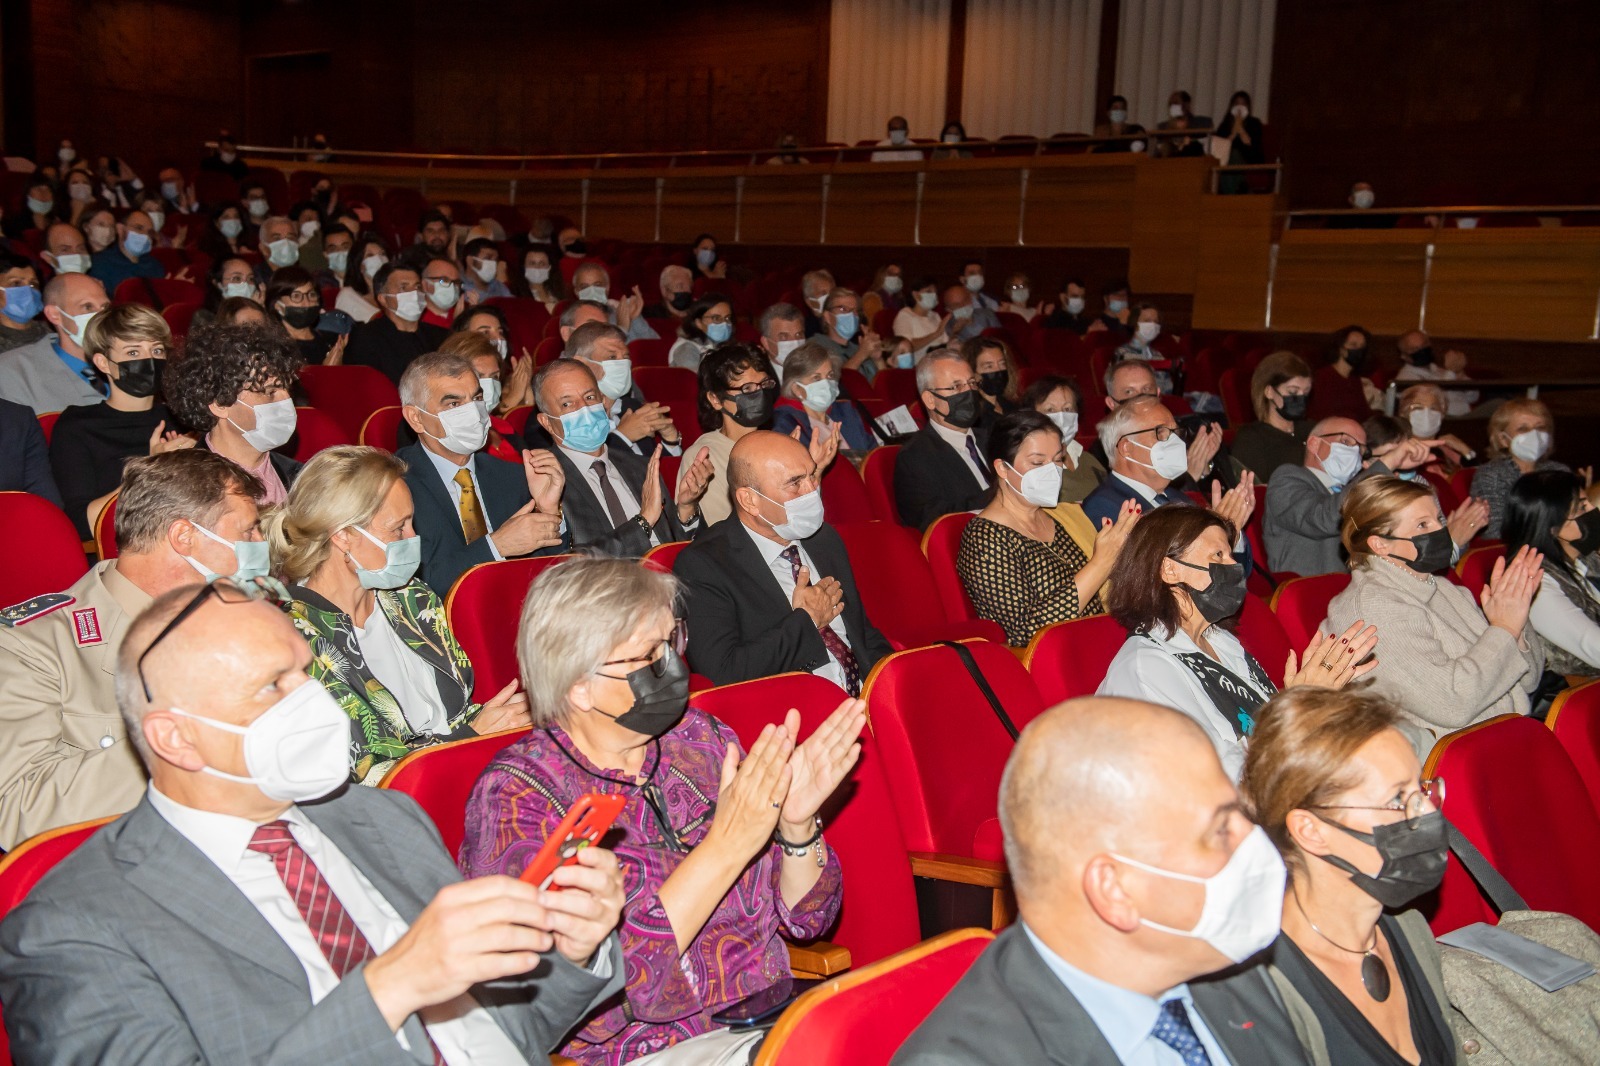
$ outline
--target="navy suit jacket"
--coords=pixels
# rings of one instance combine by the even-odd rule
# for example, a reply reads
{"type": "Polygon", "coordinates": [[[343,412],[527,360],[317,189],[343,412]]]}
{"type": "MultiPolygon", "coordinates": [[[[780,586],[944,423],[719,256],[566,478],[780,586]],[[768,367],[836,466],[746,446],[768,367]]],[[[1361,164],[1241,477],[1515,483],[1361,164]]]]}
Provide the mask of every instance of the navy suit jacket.
{"type": "MultiPolygon", "coordinates": [[[[1101,527],[1103,518],[1115,522],[1123,502],[1130,500],[1136,500],[1145,505],[1145,499],[1133,488],[1113,473],[1108,473],[1102,482],[1083,500],[1081,505],[1086,515],[1097,530],[1101,527]]],[[[1174,482],[1167,488],[1162,505],[1195,506],[1194,501],[1178,488],[1179,482],[1174,482]]],[[[1233,556],[1245,567],[1247,575],[1254,564],[1248,540],[1243,538],[1240,530],[1242,546],[1233,556]]]]}
{"type": "Polygon", "coordinates": [[[24,491],[40,496],[62,508],[63,502],[52,475],[47,443],[34,411],[30,407],[0,398],[0,491],[24,491]]]}

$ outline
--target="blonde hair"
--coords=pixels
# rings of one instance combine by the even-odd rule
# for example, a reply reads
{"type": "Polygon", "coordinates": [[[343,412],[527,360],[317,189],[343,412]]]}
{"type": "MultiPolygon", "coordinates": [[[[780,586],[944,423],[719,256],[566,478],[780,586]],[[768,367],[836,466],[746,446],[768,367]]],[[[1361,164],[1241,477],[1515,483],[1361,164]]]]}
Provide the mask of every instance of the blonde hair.
{"type": "Polygon", "coordinates": [[[1424,483],[1408,481],[1394,476],[1377,476],[1358,481],[1345,490],[1341,506],[1341,539],[1349,558],[1350,569],[1366,567],[1373,557],[1366,540],[1371,536],[1389,536],[1394,532],[1397,512],[1417,499],[1433,496],[1432,489],[1424,483]]]}
{"type": "Polygon", "coordinates": [[[485,335],[475,330],[464,330],[451,333],[438,347],[440,353],[461,357],[469,361],[484,356],[493,357],[499,364],[500,360],[499,351],[485,335]]]}
{"type": "Polygon", "coordinates": [[[364,446],[335,446],[317,453],[301,470],[284,504],[262,517],[263,533],[268,540],[275,571],[290,583],[301,583],[315,573],[332,554],[331,536],[342,529],[369,524],[395,481],[402,478],[407,468],[404,461],[381,449],[364,446]]]}
{"type": "Polygon", "coordinates": [[[1488,451],[1491,458],[1500,458],[1509,454],[1509,440],[1505,447],[1498,442],[1502,434],[1509,435],[1510,424],[1520,413],[1541,417],[1546,425],[1553,430],[1553,419],[1547,406],[1541,400],[1524,397],[1516,397],[1503,401],[1490,416],[1488,426],[1488,451]]]}
{"type": "Polygon", "coordinates": [[[1258,419],[1266,423],[1275,408],[1265,394],[1266,387],[1279,388],[1290,380],[1299,377],[1312,378],[1312,373],[1307,363],[1294,352],[1285,350],[1272,353],[1264,358],[1253,373],[1250,386],[1253,407],[1258,419]]]}
{"type": "Polygon", "coordinates": [[[145,341],[162,344],[169,349],[172,345],[172,336],[168,325],[160,313],[145,305],[134,303],[123,303],[113,305],[95,315],[85,328],[83,338],[83,351],[91,360],[94,354],[105,354],[109,360],[111,344],[117,340],[145,341]]]}

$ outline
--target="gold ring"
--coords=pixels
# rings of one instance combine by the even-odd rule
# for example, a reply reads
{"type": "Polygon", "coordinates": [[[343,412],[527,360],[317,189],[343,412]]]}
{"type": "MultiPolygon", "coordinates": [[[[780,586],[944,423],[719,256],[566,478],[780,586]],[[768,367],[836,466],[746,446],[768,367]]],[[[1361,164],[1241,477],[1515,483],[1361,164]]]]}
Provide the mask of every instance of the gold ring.
{"type": "Polygon", "coordinates": [[[1327,660],[1323,660],[1321,664],[1323,669],[1333,669],[1331,662],[1327,660]]]}

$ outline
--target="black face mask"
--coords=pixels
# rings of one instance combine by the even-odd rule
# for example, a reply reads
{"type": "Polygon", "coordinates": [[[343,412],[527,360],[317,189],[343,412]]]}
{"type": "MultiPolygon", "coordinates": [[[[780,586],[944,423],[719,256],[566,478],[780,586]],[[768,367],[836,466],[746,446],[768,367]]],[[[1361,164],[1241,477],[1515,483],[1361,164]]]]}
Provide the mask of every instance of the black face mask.
{"type": "Polygon", "coordinates": [[[642,735],[658,737],[670,730],[682,717],[686,709],[689,695],[689,672],[683,660],[673,647],[668,647],[660,663],[643,666],[629,673],[626,678],[634,698],[632,706],[620,715],[610,716],[619,725],[642,735]]]}
{"type": "Polygon", "coordinates": [[[572,242],[566,246],[564,250],[566,254],[578,256],[586,254],[588,249],[585,241],[581,239],[572,242]]]}
{"type": "Polygon", "coordinates": [[[317,324],[321,316],[321,308],[314,306],[287,306],[280,311],[280,318],[292,328],[301,329],[311,328],[317,324]]]}
{"type": "Polygon", "coordinates": [[[981,413],[980,402],[977,391],[969,390],[944,397],[947,408],[943,418],[953,426],[963,429],[970,428],[978,422],[981,413]]]}
{"type": "Polygon", "coordinates": [[[1359,370],[1365,365],[1368,353],[1366,346],[1355,349],[1342,349],[1343,360],[1354,370],[1359,370]]]}
{"type": "Polygon", "coordinates": [[[1399,560],[1415,572],[1426,574],[1436,574],[1443,570],[1450,564],[1453,553],[1453,546],[1448,529],[1442,528],[1410,538],[1385,538],[1392,540],[1408,540],[1415,548],[1417,555],[1414,560],[1399,560]]]}
{"type": "Polygon", "coordinates": [[[1184,585],[1185,590],[1201,615],[1208,623],[1215,624],[1238,613],[1244,605],[1247,592],[1247,579],[1243,566],[1237,563],[1228,564],[1214,562],[1204,567],[1178,560],[1174,560],[1181,565],[1194,569],[1208,571],[1211,577],[1211,584],[1203,590],[1184,585]]]}
{"type": "Polygon", "coordinates": [[[138,358],[115,364],[118,374],[115,382],[118,389],[130,397],[142,399],[153,396],[157,391],[160,373],[165,361],[152,358],[138,358]]]}
{"type": "Polygon", "coordinates": [[[1592,510],[1579,515],[1574,519],[1579,531],[1578,539],[1569,543],[1583,556],[1600,549],[1600,511],[1592,510]]]}
{"type": "Polygon", "coordinates": [[[1412,366],[1423,367],[1431,365],[1434,361],[1434,353],[1430,344],[1416,350],[1407,357],[1412,366]]]}
{"type": "Polygon", "coordinates": [[[1280,416],[1289,421],[1298,421],[1304,419],[1307,413],[1309,400],[1309,394],[1282,394],[1282,402],[1276,407],[1280,416]]]}
{"type": "Polygon", "coordinates": [[[1007,371],[1001,370],[983,373],[979,375],[980,387],[985,394],[992,397],[999,397],[1005,391],[1009,376],[1007,371]]]}
{"type": "Polygon", "coordinates": [[[688,292],[678,292],[672,294],[670,298],[670,304],[673,309],[680,311],[685,311],[690,307],[693,302],[692,294],[688,292]]]}
{"type": "Polygon", "coordinates": [[[1337,822],[1325,821],[1351,836],[1376,848],[1383,860],[1377,875],[1364,874],[1346,860],[1330,854],[1318,857],[1349,874],[1355,885],[1388,908],[1398,908],[1438,886],[1442,880],[1448,852],[1448,828],[1440,812],[1434,811],[1419,817],[1413,827],[1404,820],[1375,827],[1371,833],[1353,830],[1337,822]]]}
{"type": "Polygon", "coordinates": [[[748,393],[743,392],[734,394],[730,397],[737,406],[731,417],[740,425],[749,428],[756,428],[768,422],[772,416],[777,390],[774,386],[748,393]]]}

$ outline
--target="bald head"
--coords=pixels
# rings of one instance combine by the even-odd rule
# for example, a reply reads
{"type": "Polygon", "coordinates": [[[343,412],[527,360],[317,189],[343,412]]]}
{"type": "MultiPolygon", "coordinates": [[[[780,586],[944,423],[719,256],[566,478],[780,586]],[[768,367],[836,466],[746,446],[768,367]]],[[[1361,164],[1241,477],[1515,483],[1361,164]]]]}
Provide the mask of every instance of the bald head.
{"type": "Polygon", "coordinates": [[[755,431],[741,438],[731,450],[728,467],[728,484],[739,518],[755,532],[786,544],[787,540],[776,536],[772,526],[788,521],[784,505],[789,501],[816,491],[818,487],[817,469],[808,449],[788,435],[770,431],[755,431]]]}
{"type": "Polygon", "coordinates": [[[1402,355],[1407,356],[1431,343],[1427,333],[1421,330],[1411,330],[1401,335],[1397,342],[1397,346],[1402,355]]]}

